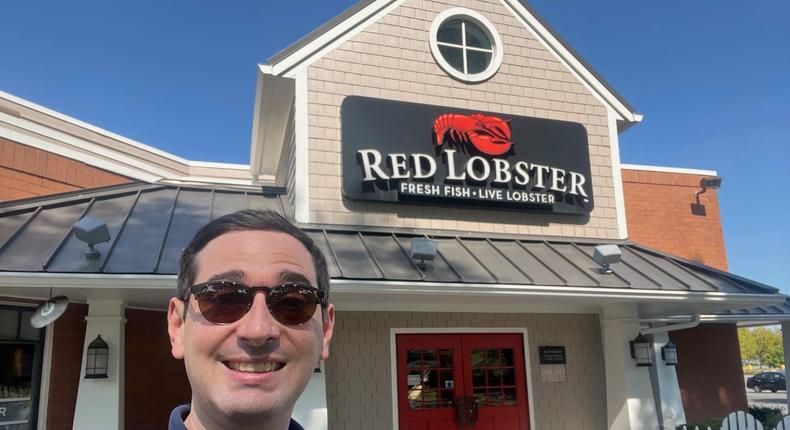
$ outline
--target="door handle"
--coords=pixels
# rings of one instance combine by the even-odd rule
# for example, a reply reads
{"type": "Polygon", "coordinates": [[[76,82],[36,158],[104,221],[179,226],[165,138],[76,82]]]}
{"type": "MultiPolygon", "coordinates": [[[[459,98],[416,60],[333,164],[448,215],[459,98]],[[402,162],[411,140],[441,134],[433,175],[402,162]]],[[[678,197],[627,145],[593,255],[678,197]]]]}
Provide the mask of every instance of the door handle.
{"type": "Polygon", "coordinates": [[[466,397],[456,397],[454,401],[454,405],[456,414],[456,423],[458,429],[466,429],[466,419],[465,408],[466,410],[465,401],[466,397]]]}
{"type": "Polygon", "coordinates": [[[454,402],[456,413],[456,424],[459,429],[470,429],[474,427],[479,417],[478,412],[478,406],[473,396],[467,396],[465,397],[457,397],[454,402]]]}

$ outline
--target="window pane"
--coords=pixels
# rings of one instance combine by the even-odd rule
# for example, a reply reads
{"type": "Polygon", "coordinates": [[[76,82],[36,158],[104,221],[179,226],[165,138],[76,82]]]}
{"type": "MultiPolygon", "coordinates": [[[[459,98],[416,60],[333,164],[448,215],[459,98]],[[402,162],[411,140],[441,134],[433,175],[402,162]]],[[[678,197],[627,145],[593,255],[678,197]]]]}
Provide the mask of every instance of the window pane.
{"type": "Polygon", "coordinates": [[[453,368],[453,359],[451,350],[439,350],[439,363],[440,367],[445,368],[453,368]]]}
{"type": "Polygon", "coordinates": [[[516,388],[505,388],[504,391],[504,404],[509,406],[516,405],[517,403],[516,388]]]}
{"type": "Polygon", "coordinates": [[[467,50],[467,60],[468,74],[475,74],[480,73],[486,70],[491,61],[491,53],[486,52],[482,52],[467,50]]]}
{"type": "Polygon", "coordinates": [[[18,319],[19,315],[18,311],[9,309],[0,309],[0,339],[16,339],[17,337],[18,319]]]}
{"type": "Polygon", "coordinates": [[[2,380],[2,390],[0,390],[0,398],[4,399],[13,398],[30,398],[32,391],[32,381],[33,365],[35,349],[34,345],[28,344],[2,344],[0,347],[0,380],[2,380]]]}
{"type": "Polygon", "coordinates": [[[453,19],[444,22],[439,28],[437,35],[437,41],[441,42],[462,45],[461,20],[459,19],[453,19]]]}
{"type": "Polygon", "coordinates": [[[438,46],[441,54],[447,63],[460,72],[464,72],[463,61],[463,50],[459,48],[443,46],[438,46]]]}
{"type": "Polygon", "coordinates": [[[479,27],[475,24],[469,21],[466,21],[466,46],[468,46],[486,49],[492,49],[492,44],[485,32],[479,27]]]}
{"type": "Polygon", "coordinates": [[[30,322],[30,318],[33,314],[33,311],[23,311],[21,316],[20,337],[21,340],[32,340],[34,341],[39,339],[40,329],[33,328],[30,322]]]}

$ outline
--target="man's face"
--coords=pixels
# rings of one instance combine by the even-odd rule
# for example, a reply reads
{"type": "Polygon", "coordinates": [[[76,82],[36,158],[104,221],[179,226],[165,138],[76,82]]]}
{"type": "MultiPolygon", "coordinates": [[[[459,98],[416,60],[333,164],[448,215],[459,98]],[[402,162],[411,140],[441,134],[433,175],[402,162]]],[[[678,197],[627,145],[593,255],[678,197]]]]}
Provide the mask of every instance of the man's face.
{"type": "MultiPolygon", "coordinates": [[[[192,407],[208,415],[238,422],[276,416],[290,416],[295,403],[307,384],[319,359],[326,359],[333,326],[333,305],[326,308],[323,322],[320,305],[309,321],[299,326],[286,326],[276,321],[268,311],[263,293],[255,294],[251,310],[238,321],[223,325],[212,324],[202,317],[194,296],[190,295],[187,313],[182,321],[183,303],[176,298],[170,301],[168,320],[173,356],[183,360],[193,392],[192,407]]],[[[300,242],[288,234],[270,231],[236,231],[223,234],[209,242],[197,255],[196,284],[216,279],[240,281],[249,286],[275,286],[284,278],[305,278],[312,286],[317,287],[316,275],[312,257],[300,242]]]]}

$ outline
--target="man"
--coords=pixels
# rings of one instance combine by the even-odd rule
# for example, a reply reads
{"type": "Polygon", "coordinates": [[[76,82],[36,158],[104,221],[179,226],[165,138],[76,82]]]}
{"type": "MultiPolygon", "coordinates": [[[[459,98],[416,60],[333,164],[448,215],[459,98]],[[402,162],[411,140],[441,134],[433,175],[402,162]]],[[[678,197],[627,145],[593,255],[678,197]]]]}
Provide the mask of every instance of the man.
{"type": "Polygon", "coordinates": [[[177,407],[171,414],[169,428],[196,430],[234,429],[303,430],[291,417],[295,403],[305,388],[318,362],[327,358],[334,322],[334,308],[329,302],[329,276],[324,256],[308,236],[281,216],[271,211],[245,210],[218,218],[201,228],[182,253],[178,281],[178,297],[169,300],[168,329],[173,357],[184,360],[192,391],[191,404],[177,407]]]}

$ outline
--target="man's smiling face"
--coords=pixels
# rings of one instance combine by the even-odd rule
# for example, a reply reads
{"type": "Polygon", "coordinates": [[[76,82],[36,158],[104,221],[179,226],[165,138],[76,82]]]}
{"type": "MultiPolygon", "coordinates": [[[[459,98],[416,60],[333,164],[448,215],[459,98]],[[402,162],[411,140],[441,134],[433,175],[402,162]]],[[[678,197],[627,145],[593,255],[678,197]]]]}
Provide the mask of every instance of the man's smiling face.
{"type": "MultiPolygon", "coordinates": [[[[255,294],[250,311],[237,321],[222,326],[208,322],[201,314],[194,295],[189,294],[187,311],[183,320],[183,303],[177,299],[171,300],[168,318],[173,356],[184,359],[193,394],[192,413],[240,424],[256,420],[268,421],[280,417],[290,417],[294,404],[306,386],[319,359],[326,359],[333,326],[334,314],[331,304],[322,311],[319,305],[310,320],[302,325],[290,326],[277,322],[268,311],[264,294],[255,294]]],[[[288,280],[302,279],[307,284],[317,287],[315,268],[311,255],[297,239],[285,233],[270,231],[253,230],[228,232],[212,240],[197,254],[196,284],[219,278],[242,282],[249,286],[273,286],[288,280]]]]}

